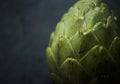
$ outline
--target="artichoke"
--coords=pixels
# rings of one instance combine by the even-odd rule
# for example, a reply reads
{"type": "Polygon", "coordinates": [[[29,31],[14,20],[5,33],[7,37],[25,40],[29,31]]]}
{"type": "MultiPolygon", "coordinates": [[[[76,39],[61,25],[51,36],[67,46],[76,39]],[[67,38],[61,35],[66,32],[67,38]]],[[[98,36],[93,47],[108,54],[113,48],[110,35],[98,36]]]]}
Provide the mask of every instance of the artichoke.
{"type": "Polygon", "coordinates": [[[120,81],[120,31],[118,18],[115,15],[112,10],[110,10],[106,4],[101,1],[103,0],[79,0],[74,6],[70,7],[69,11],[65,14],[57,25],[55,31],[51,34],[48,48],[46,50],[46,55],[48,66],[50,70],[50,72],[56,84],[117,84],[115,83],[120,84],[119,79],[120,81]]]}

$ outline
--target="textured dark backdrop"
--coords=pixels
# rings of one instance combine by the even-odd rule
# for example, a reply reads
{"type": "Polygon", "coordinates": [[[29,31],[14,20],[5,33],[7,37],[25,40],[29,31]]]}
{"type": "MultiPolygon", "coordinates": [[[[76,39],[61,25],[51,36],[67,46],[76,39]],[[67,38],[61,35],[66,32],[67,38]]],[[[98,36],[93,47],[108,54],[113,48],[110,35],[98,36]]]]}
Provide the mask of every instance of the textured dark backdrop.
{"type": "MultiPolygon", "coordinates": [[[[49,71],[47,67],[45,54],[45,50],[48,44],[50,34],[55,28],[56,24],[60,19],[64,13],[68,10],[68,8],[74,4],[77,0],[0,0],[0,84],[53,84],[53,82],[51,78],[50,77],[49,71]]],[[[119,6],[120,2],[119,0],[105,0],[106,3],[115,11],[118,16],[120,16],[120,10],[119,6]]]]}

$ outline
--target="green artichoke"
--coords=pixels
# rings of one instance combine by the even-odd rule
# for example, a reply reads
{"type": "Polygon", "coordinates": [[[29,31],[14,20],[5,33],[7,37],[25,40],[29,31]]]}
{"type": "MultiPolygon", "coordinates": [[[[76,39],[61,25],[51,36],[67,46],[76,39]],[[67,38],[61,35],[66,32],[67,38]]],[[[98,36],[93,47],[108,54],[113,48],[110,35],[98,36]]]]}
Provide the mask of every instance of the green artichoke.
{"type": "Polygon", "coordinates": [[[68,13],[66,13],[58,24],[57,23],[56,29],[51,35],[49,45],[46,51],[47,55],[47,61],[50,72],[56,84],[120,84],[119,79],[120,81],[120,28],[118,20],[114,13],[109,9],[107,5],[100,0],[79,0],[76,4],[69,9],[68,13]]]}

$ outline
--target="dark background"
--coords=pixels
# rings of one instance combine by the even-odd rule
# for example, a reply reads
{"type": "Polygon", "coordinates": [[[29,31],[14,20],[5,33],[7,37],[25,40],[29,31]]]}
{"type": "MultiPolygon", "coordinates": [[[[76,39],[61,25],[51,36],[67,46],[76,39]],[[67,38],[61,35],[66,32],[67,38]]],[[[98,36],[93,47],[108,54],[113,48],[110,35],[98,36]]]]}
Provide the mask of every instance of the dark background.
{"type": "MultiPolygon", "coordinates": [[[[63,15],[67,11],[69,7],[73,5],[77,0],[0,0],[0,84],[53,84],[53,82],[50,76],[46,61],[46,54],[45,56],[46,51],[45,51],[49,41],[49,37],[52,31],[54,30],[57,23],[63,15]]],[[[118,0],[104,0],[110,7],[112,9],[115,11],[116,15],[120,16],[120,7],[119,9],[120,1],[118,0]]]]}

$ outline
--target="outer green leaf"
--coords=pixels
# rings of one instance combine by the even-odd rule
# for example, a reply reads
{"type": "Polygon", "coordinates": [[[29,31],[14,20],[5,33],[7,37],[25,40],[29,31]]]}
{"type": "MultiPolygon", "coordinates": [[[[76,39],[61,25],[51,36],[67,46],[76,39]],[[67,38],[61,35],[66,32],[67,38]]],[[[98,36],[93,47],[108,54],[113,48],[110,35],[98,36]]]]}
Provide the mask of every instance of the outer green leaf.
{"type": "Polygon", "coordinates": [[[73,84],[85,84],[88,80],[88,76],[82,67],[76,59],[71,58],[67,58],[60,67],[60,71],[61,77],[65,80],[67,80],[67,83],[65,84],[70,84],[68,83],[73,84]]]}

